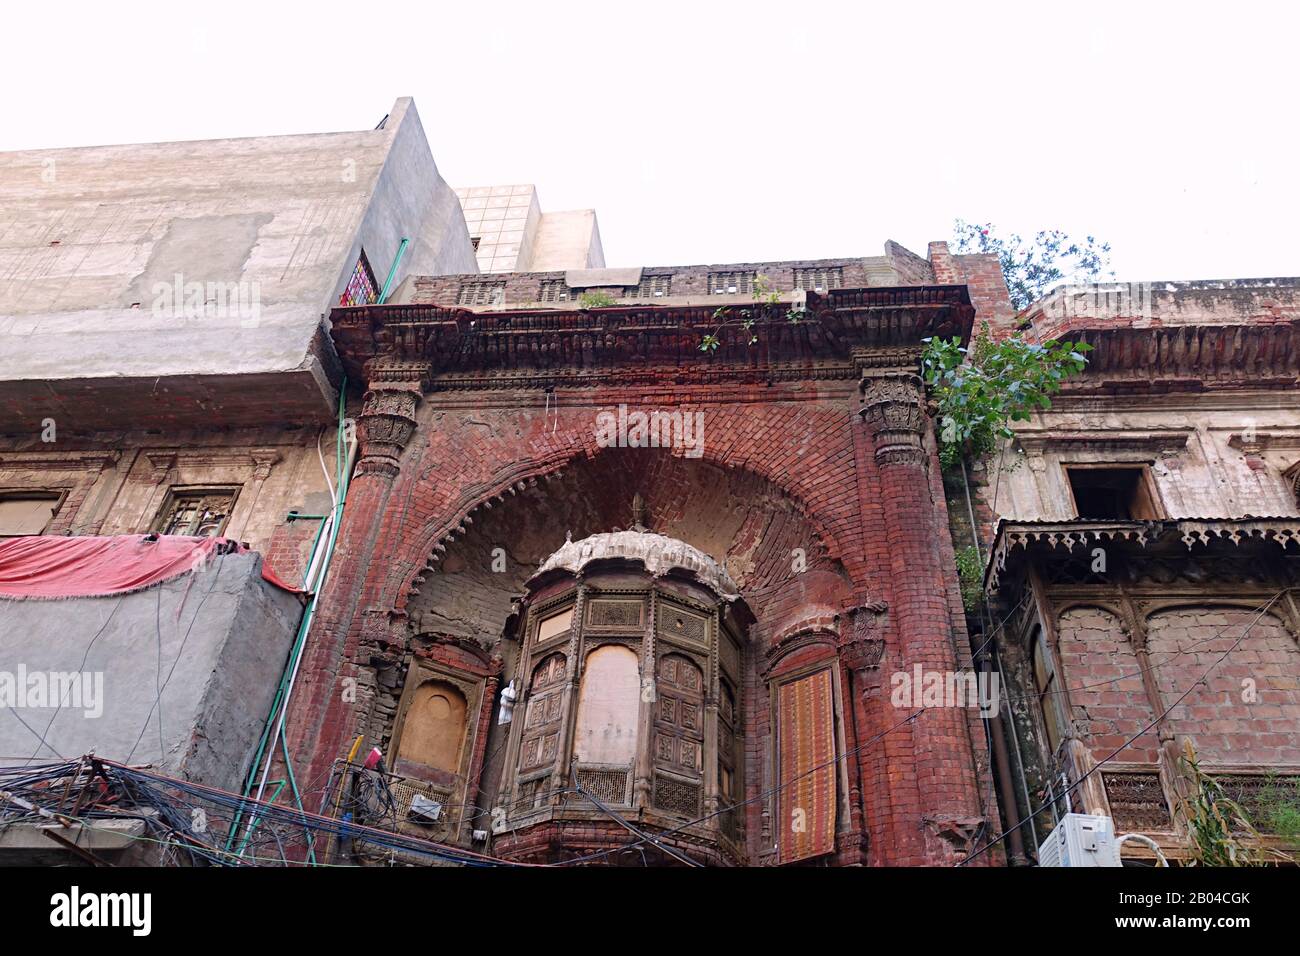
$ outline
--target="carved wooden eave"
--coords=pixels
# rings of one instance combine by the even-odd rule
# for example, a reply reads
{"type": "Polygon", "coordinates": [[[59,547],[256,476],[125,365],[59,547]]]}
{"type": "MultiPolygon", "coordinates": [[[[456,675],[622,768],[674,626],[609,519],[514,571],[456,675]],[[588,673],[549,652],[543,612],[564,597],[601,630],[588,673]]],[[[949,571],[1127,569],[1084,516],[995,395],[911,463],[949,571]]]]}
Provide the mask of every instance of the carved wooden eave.
{"type": "Polygon", "coordinates": [[[1293,545],[1300,549],[1300,517],[1250,517],[1246,518],[1191,518],[1145,521],[999,521],[985,574],[985,593],[995,594],[1011,572],[1031,554],[1086,554],[1093,548],[1120,545],[1141,550],[1182,545],[1189,553],[1195,546],[1223,542],[1235,547],[1250,542],[1272,542],[1283,548],[1293,545]]]}
{"type": "Polygon", "coordinates": [[[421,305],[338,307],[331,315],[333,337],[349,378],[364,381],[390,367],[425,369],[424,379],[439,388],[532,387],[541,384],[579,385],[615,376],[621,381],[641,375],[662,382],[665,368],[679,381],[700,382],[750,376],[795,380],[826,374],[848,378],[858,374],[851,356],[863,350],[920,350],[924,338],[935,335],[968,337],[975,313],[964,285],[831,290],[827,295],[807,294],[807,310],[797,323],[787,320],[788,303],[728,305],[734,323],[743,312],[753,315],[758,343],[747,347],[743,332],[728,328],[716,353],[701,352],[701,340],[720,325],[713,305],[621,305],[591,310],[554,308],[472,310],[421,305]]]}
{"type": "Polygon", "coordinates": [[[1199,324],[1136,327],[1103,325],[1071,329],[1069,339],[1093,346],[1085,372],[1066,381],[1063,394],[1120,391],[1126,392],[1205,391],[1227,387],[1246,389],[1291,389],[1300,384],[1300,319],[1239,324],[1199,324]]]}

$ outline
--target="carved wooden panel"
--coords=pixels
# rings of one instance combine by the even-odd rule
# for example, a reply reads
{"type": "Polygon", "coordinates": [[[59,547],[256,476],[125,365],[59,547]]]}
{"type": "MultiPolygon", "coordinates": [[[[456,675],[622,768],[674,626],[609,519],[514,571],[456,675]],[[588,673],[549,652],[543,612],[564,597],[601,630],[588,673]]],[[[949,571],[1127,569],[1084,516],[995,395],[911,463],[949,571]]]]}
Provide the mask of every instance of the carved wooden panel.
{"type": "Polygon", "coordinates": [[[562,722],[563,691],[566,677],[566,658],[560,654],[554,654],[544,660],[534,669],[526,713],[520,753],[520,769],[525,770],[546,765],[554,761],[557,753],[562,722]]]}
{"type": "Polygon", "coordinates": [[[638,630],[642,627],[643,602],[639,600],[596,599],[590,601],[587,622],[589,626],[599,628],[614,628],[638,630]]]}
{"type": "Polygon", "coordinates": [[[732,678],[740,678],[740,651],[738,647],[724,630],[721,634],[718,642],[719,660],[722,671],[732,678]]]}
{"type": "MultiPolygon", "coordinates": [[[[726,681],[721,681],[719,689],[717,732],[718,762],[718,798],[722,809],[734,804],[739,798],[738,789],[739,774],[737,765],[738,751],[736,736],[736,727],[739,715],[734,691],[726,681]]],[[[718,823],[729,837],[737,838],[737,811],[723,809],[718,823]]]]}
{"type": "Polygon", "coordinates": [[[702,646],[707,640],[707,622],[704,617],[681,609],[667,602],[661,602],[658,609],[657,620],[659,633],[666,636],[680,638],[702,646]]]}
{"type": "Polygon", "coordinates": [[[1118,833],[1133,832],[1168,831],[1174,828],[1158,770],[1147,772],[1133,772],[1115,773],[1103,771],[1102,776],[1116,829],[1118,833]]]}
{"type": "Polygon", "coordinates": [[[691,661],[681,655],[670,654],[660,657],[655,702],[655,749],[654,758],[656,765],[682,775],[701,778],[703,768],[703,676],[701,670],[691,661]]]}

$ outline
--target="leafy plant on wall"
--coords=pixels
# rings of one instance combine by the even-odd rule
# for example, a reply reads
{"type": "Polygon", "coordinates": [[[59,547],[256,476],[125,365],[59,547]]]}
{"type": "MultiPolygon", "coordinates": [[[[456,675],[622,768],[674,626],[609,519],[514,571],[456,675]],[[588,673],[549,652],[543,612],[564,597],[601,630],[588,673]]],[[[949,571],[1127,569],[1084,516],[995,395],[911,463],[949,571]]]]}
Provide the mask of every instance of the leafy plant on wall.
{"type": "Polygon", "coordinates": [[[1005,339],[993,339],[986,322],[969,346],[963,346],[959,337],[924,339],[922,374],[936,408],[942,465],[955,468],[964,459],[980,459],[995,451],[1000,439],[1013,437],[1012,422],[1028,420],[1034,410],[1051,407],[1050,395],[1058,391],[1066,376],[1081,372],[1087,363],[1086,352],[1093,348],[1086,343],[1052,340],[1042,343],[1030,342],[1018,334],[1005,339]]]}
{"type": "MultiPolygon", "coordinates": [[[[712,314],[716,325],[712,332],[704,335],[699,346],[700,351],[714,353],[722,343],[724,331],[729,328],[737,329],[747,345],[755,345],[759,340],[753,329],[760,319],[779,317],[781,294],[766,275],[759,273],[754,278],[751,294],[754,305],[745,307],[721,306],[712,314]]],[[[792,306],[784,312],[784,320],[793,323],[799,322],[803,316],[802,309],[792,306]]]]}

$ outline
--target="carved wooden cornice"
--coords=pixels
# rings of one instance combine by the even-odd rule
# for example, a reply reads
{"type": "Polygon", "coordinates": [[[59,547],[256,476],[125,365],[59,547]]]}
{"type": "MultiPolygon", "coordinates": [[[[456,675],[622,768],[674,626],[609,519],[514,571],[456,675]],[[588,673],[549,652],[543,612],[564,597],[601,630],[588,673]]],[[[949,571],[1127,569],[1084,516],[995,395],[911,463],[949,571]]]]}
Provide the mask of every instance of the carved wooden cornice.
{"type": "Polygon", "coordinates": [[[434,388],[518,388],[559,382],[577,385],[647,376],[647,366],[659,372],[652,380],[708,381],[816,378],[824,368],[836,377],[849,377],[854,351],[881,351],[887,364],[914,364],[923,339],[931,335],[968,336],[974,314],[965,286],[922,286],[901,288],[839,289],[824,295],[808,293],[806,316],[796,323],[786,319],[788,304],[728,305],[732,315],[753,317],[760,342],[750,348],[741,335],[725,335],[716,353],[701,352],[700,341],[720,325],[713,305],[622,305],[599,309],[506,309],[483,311],[422,305],[339,307],[331,315],[333,337],[350,378],[373,383],[382,376],[409,377],[409,368],[419,368],[434,388]]]}
{"type": "Polygon", "coordinates": [[[1234,547],[1251,542],[1272,542],[1284,548],[1290,545],[1300,546],[1300,519],[1287,517],[1264,517],[1260,518],[1196,518],[1144,521],[999,522],[985,577],[986,590],[990,593],[997,591],[1005,574],[1018,558],[1033,549],[1086,554],[1090,548],[1123,545],[1139,549],[1182,544],[1189,552],[1194,546],[1222,542],[1234,547]]]}
{"type": "Polygon", "coordinates": [[[1224,387],[1251,388],[1294,388],[1300,380],[1300,320],[1243,324],[1197,324],[1139,327],[1096,327],[1071,329],[1069,339],[1094,346],[1084,372],[1065,381],[1061,394],[1084,394],[1122,384],[1126,390],[1163,391],[1175,390],[1204,391],[1224,387]]]}

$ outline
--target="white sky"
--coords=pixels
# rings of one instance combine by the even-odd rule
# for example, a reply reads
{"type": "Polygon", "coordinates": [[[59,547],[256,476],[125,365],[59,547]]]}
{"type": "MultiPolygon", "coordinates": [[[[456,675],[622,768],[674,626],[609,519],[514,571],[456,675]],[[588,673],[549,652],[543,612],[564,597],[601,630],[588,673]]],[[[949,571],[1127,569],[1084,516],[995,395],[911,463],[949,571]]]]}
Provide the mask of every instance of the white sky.
{"type": "Polygon", "coordinates": [[[372,128],[401,94],[414,96],[440,170],[452,186],[536,182],[544,210],[595,206],[610,266],[877,255],[889,237],[924,255],[927,240],[951,238],[952,219],[987,220],[1022,233],[1053,226],[1110,240],[1120,280],[1300,275],[1297,5],[1093,3],[1069,11],[1054,4],[799,2],[580,3],[563,0],[391,3],[335,2],[107,3],[7,4],[1,73],[0,150],[372,128]]]}

